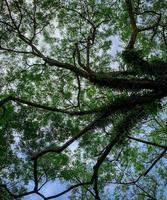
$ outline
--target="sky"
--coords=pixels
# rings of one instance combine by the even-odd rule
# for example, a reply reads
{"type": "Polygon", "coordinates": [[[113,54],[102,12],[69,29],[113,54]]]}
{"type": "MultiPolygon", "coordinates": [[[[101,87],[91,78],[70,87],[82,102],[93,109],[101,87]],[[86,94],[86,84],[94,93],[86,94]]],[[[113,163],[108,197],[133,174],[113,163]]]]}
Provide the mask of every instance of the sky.
{"type": "MultiPolygon", "coordinates": [[[[47,197],[48,196],[54,195],[59,193],[65,190],[66,188],[66,184],[61,183],[59,180],[55,180],[57,181],[48,182],[40,191],[41,193],[47,197]]],[[[22,200],[42,200],[44,199],[39,196],[34,194],[35,195],[29,195],[22,198],[22,200]]],[[[65,194],[60,197],[56,198],[56,200],[66,200],[70,199],[68,197],[70,193],[67,193],[65,194]]],[[[29,185],[29,190],[32,186],[33,185],[29,185]]],[[[53,198],[52,200],[54,200],[53,198]]]]}

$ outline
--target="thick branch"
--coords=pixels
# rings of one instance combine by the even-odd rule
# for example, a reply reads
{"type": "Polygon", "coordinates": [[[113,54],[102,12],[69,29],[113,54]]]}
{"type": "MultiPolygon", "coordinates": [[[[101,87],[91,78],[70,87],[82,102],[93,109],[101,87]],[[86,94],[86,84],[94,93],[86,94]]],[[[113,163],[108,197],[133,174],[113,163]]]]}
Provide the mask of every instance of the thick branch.
{"type": "Polygon", "coordinates": [[[131,37],[130,38],[129,42],[127,46],[127,49],[133,49],[134,45],[135,44],[138,32],[138,27],[137,29],[135,15],[133,10],[132,1],[130,0],[125,0],[129,16],[132,29],[131,37]]]}
{"type": "MultiPolygon", "coordinates": [[[[104,112],[87,126],[79,133],[70,139],[63,145],[60,147],[53,148],[49,148],[36,155],[33,159],[37,159],[38,157],[42,156],[47,153],[52,152],[59,153],[61,152],[68,147],[68,146],[81,137],[86,133],[97,125],[101,120],[105,119],[113,114],[118,111],[126,111],[126,113],[129,109],[133,109],[136,105],[144,105],[155,101],[156,100],[161,99],[163,95],[163,93],[159,92],[159,94],[153,92],[148,95],[135,97],[125,99],[121,99],[121,98],[115,102],[111,103],[111,105],[107,106],[104,111],[104,108],[103,107],[104,112]]],[[[125,131],[127,130],[123,130],[123,132],[125,131]]],[[[116,139],[117,141],[117,138],[116,139]]],[[[114,143],[115,145],[115,142],[114,143]]],[[[106,149],[105,150],[106,152],[106,149]]]]}
{"type": "Polygon", "coordinates": [[[137,109],[132,111],[132,110],[127,113],[121,121],[118,121],[118,122],[113,129],[113,138],[111,138],[111,142],[108,144],[103,152],[99,157],[96,163],[93,168],[94,171],[92,177],[91,181],[94,181],[95,179],[98,175],[98,171],[100,167],[112,149],[116,144],[122,142],[126,134],[131,130],[131,128],[135,126],[135,124],[139,122],[143,117],[147,115],[146,111],[145,113],[142,107],[141,107],[137,109]]]}

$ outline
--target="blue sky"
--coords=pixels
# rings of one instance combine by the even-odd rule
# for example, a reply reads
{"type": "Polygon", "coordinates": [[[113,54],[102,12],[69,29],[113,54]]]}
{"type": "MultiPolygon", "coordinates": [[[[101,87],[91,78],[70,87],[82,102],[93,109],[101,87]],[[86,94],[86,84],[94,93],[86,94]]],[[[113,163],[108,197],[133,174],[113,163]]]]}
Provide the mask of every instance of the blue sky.
{"type": "MultiPolygon", "coordinates": [[[[51,181],[46,184],[40,191],[41,193],[47,197],[48,196],[54,195],[59,193],[65,190],[66,188],[66,184],[61,182],[58,180],[54,181],[51,181]]],[[[39,196],[35,194],[32,195],[29,195],[22,198],[22,200],[42,200],[44,199],[39,196]]],[[[56,200],[66,200],[70,199],[68,197],[70,193],[70,192],[65,194],[60,197],[56,198],[56,200]]],[[[29,189],[32,189],[33,185],[31,184],[29,184],[29,189]]]]}

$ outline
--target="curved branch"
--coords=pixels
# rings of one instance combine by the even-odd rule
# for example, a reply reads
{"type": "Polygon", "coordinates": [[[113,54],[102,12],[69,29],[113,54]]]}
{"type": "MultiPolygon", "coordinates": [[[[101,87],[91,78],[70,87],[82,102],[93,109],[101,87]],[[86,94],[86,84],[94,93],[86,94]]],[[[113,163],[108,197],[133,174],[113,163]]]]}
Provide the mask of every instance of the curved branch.
{"type": "Polygon", "coordinates": [[[56,195],[51,196],[47,197],[46,196],[46,200],[47,200],[59,197],[72,190],[80,186],[89,185],[92,183],[90,182],[85,182],[83,183],[79,183],[75,185],[71,186],[66,190],[56,195]]]}
{"type": "Polygon", "coordinates": [[[22,194],[13,194],[8,188],[6,184],[1,184],[0,187],[4,188],[8,193],[9,195],[16,199],[19,198],[32,194],[36,193],[34,191],[26,192],[22,194]]]}

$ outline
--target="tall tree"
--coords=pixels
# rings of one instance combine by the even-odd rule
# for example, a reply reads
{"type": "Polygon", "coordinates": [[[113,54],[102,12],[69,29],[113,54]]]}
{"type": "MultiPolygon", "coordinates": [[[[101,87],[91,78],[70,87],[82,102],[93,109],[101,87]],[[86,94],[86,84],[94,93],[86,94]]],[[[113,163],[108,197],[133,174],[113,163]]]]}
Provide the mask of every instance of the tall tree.
{"type": "Polygon", "coordinates": [[[54,199],[68,193],[70,199],[99,199],[166,199],[167,166],[166,162],[167,140],[166,112],[167,80],[167,0],[149,0],[145,1],[139,0],[87,0],[83,1],[73,0],[1,0],[0,7],[0,77],[0,180],[0,199],[4,200],[13,199],[21,199],[28,195],[35,194],[45,200],[54,199]],[[62,182],[64,191],[47,196],[42,193],[42,189],[49,183],[56,184],[56,180],[62,182]],[[32,190],[29,185],[33,185],[32,190]]]}

